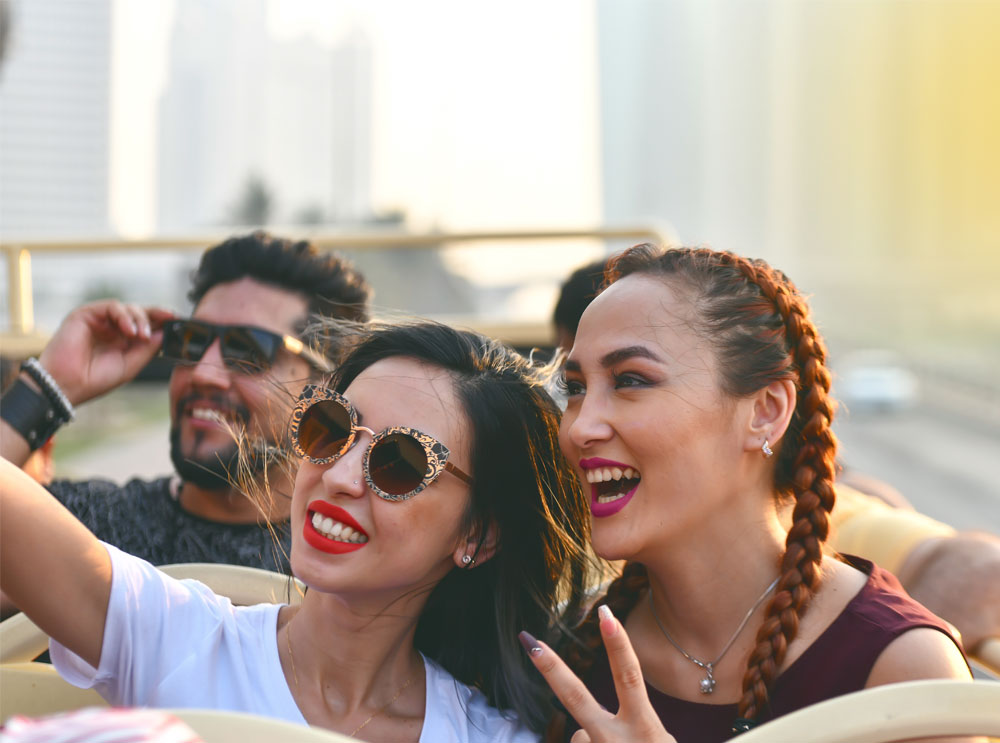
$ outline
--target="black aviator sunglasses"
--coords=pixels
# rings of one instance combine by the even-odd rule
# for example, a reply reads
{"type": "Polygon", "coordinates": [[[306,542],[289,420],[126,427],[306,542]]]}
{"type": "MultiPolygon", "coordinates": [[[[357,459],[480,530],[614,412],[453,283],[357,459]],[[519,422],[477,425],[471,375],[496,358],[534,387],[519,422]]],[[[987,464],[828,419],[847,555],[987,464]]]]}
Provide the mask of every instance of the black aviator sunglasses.
{"type": "Polygon", "coordinates": [[[437,479],[443,471],[448,471],[467,484],[472,478],[448,460],[450,451],[433,437],[411,428],[396,425],[377,432],[358,424],[358,414],[347,399],[331,389],[315,385],[306,385],[292,413],[291,424],[291,440],[297,455],[319,465],[335,461],[352,447],[360,430],[373,436],[362,460],[363,475],[368,486],[381,498],[392,501],[406,500],[416,495],[437,479]]]}
{"type": "Polygon", "coordinates": [[[282,348],[302,358],[322,372],[333,371],[330,362],[296,338],[272,332],[255,326],[214,324],[195,320],[176,319],[167,321],[163,327],[162,355],[181,362],[194,363],[199,362],[217,337],[220,341],[221,355],[227,367],[246,373],[255,373],[265,371],[270,368],[282,348]]]}

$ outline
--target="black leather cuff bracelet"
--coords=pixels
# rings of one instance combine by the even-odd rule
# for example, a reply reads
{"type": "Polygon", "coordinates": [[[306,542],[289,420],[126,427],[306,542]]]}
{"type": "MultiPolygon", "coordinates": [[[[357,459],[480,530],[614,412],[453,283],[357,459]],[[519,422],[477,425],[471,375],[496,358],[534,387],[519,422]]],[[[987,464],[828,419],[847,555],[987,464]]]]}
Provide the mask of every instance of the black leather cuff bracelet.
{"type": "Polygon", "coordinates": [[[0,417],[19,433],[26,441],[32,451],[41,447],[68,418],[52,404],[46,395],[36,391],[20,377],[0,399],[0,417]]]}

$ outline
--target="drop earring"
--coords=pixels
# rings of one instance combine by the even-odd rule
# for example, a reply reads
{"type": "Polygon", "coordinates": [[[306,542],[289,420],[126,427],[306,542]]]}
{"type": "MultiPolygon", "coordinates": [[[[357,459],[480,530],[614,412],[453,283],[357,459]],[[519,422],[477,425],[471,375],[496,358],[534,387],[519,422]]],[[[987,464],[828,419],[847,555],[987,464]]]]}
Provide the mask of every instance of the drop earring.
{"type": "Polygon", "coordinates": [[[773,451],[769,445],[768,439],[765,439],[761,449],[765,458],[769,458],[773,455],[773,451]]]}

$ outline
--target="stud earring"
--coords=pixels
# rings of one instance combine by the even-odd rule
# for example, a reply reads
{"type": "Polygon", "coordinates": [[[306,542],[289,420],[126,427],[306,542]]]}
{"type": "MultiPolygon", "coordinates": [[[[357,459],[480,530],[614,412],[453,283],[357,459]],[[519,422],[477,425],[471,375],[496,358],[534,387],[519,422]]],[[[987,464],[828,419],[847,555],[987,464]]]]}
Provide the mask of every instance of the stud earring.
{"type": "Polygon", "coordinates": [[[474,567],[476,563],[474,558],[467,554],[463,556],[462,561],[463,565],[470,567],[474,567]]]}
{"type": "Polygon", "coordinates": [[[773,451],[769,445],[769,441],[765,439],[761,449],[765,458],[769,458],[773,455],[773,451]]]}
{"type": "Polygon", "coordinates": [[[353,484],[356,485],[360,484],[359,483],[358,479],[357,481],[356,479],[353,484]]]}

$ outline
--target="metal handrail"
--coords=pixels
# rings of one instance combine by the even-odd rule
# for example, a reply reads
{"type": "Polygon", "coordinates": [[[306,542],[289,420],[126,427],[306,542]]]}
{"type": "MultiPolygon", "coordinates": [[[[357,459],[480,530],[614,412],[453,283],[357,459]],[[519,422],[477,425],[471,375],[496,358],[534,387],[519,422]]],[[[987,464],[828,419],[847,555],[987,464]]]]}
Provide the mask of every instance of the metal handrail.
{"type": "MultiPolygon", "coordinates": [[[[139,240],[101,239],[75,240],[22,240],[0,243],[0,250],[4,253],[8,269],[9,329],[2,335],[9,352],[14,350],[11,346],[33,348],[44,344],[45,336],[35,331],[31,268],[31,254],[54,253],[152,251],[200,251],[225,240],[232,232],[171,238],[163,237],[139,240]]],[[[652,241],[664,244],[675,242],[673,230],[666,226],[642,225],[638,226],[557,229],[413,233],[405,232],[319,233],[302,235],[319,248],[328,250],[339,249],[360,252],[389,249],[416,249],[465,242],[562,241],[583,239],[652,241]]],[[[280,230],[279,234],[296,234],[296,229],[280,230]]],[[[507,324],[509,330],[518,336],[517,327],[507,324]]],[[[515,343],[515,338],[504,338],[515,343]]]]}

